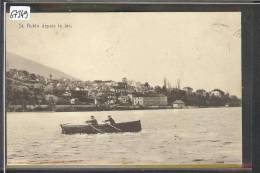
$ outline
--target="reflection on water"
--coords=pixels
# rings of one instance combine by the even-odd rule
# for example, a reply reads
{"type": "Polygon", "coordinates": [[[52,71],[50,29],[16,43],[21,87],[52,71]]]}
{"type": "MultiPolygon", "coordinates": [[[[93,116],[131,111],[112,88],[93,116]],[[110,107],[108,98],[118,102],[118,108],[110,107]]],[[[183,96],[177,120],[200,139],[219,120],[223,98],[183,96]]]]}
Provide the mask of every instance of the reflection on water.
{"type": "Polygon", "coordinates": [[[242,147],[241,108],[205,108],[203,109],[161,110],[152,110],[101,112],[72,112],[66,113],[56,112],[34,113],[7,113],[7,158],[8,164],[70,164],[77,165],[82,164],[86,165],[113,164],[195,164],[201,163],[206,164],[226,163],[229,164],[240,164],[242,157],[242,147]],[[95,115],[99,122],[105,119],[108,114],[112,115],[115,120],[119,122],[136,120],[140,119],[142,124],[142,131],[138,133],[96,134],[96,135],[79,134],[69,135],[61,134],[60,123],[72,123],[76,124],[81,123],[88,119],[90,115],[95,115]]]}

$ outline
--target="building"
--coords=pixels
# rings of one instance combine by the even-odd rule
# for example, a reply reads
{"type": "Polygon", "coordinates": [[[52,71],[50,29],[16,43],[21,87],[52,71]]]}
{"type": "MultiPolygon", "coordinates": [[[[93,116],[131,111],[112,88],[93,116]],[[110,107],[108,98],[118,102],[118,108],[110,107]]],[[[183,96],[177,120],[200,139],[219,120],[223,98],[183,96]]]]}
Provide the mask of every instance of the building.
{"type": "Polygon", "coordinates": [[[130,99],[127,95],[121,95],[118,97],[118,101],[121,103],[125,104],[129,103],[130,99]]]}
{"type": "Polygon", "coordinates": [[[175,101],[174,101],[172,105],[174,107],[172,108],[180,109],[184,108],[185,104],[182,100],[177,100],[175,101]]]}
{"type": "Polygon", "coordinates": [[[133,105],[150,106],[164,106],[168,104],[167,99],[168,98],[164,95],[162,94],[133,94],[132,99],[132,101],[133,105]]]}
{"type": "Polygon", "coordinates": [[[143,100],[143,95],[132,95],[131,98],[132,104],[135,105],[144,105],[143,101],[144,99],[143,100]]]}

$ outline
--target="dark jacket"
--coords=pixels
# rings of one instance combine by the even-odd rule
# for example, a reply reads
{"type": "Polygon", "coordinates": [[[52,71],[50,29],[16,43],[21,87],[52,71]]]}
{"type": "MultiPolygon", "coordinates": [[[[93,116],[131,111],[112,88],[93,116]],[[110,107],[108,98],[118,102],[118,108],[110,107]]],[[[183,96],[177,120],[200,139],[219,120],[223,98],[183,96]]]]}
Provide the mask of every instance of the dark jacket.
{"type": "Polygon", "coordinates": [[[96,119],[92,119],[85,122],[92,125],[98,125],[98,123],[96,119]]]}
{"type": "Polygon", "coordinates": [[[109,117],[111,118],[109,118],[106,120],[104,121],[107,122],[108,122],[112,125],[116,124],[113,118],[109,117]]]}

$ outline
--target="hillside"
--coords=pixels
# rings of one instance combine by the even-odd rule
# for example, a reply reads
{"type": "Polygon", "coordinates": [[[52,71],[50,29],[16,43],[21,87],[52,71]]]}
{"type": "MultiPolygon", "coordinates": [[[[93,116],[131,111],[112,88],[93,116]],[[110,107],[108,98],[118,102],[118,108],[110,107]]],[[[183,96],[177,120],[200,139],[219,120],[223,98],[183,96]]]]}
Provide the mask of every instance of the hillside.
{"type": "Polygon", "coordinates": [[[6,54],[6,71],[13,68],[21,70],[25,70],[31,73],[39,74],[40,75],[45,77],[49,77],[50,74],[52,74],[54,78],[60,78],[75,79],[77,79],[63,72],[58,70],[41,64],[34,61],[30,60],[18,55],[8,52],[6,54]]]}

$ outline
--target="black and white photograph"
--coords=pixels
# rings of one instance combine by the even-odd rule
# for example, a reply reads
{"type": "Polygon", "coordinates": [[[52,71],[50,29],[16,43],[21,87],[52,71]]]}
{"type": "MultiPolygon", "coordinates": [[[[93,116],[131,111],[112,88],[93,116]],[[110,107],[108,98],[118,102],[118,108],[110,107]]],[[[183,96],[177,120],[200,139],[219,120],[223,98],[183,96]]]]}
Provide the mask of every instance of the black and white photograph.
{"type": "Polygon", "coordinates": [[[5,103],[6,115],[6,138],[7,166],[23,165],[27,166],[46,165],[119,166],[132,166],[141,167],[145,165],[171,166],[178,165],[202,165],[206,167],[223,166],[240,167],[242,163],[242,119],[241,44],[241,12],[111,12],[31,13],[29,20],[10,20],[10,13],[6,15],[5,103]]]}

